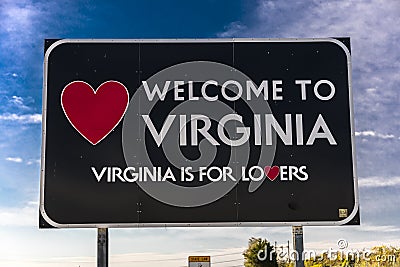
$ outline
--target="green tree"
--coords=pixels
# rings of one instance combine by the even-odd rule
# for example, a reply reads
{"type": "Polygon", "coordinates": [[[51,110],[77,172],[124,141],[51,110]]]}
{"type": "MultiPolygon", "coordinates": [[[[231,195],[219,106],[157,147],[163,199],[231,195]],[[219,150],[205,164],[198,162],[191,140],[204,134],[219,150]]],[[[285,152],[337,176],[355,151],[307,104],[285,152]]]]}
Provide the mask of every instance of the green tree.
{"type": "Polygon", "coordinates": [[[245,264],[244,262],[245,267],[278,267],[277,256],[274,251],[273,246],[265,239],[251,237],[248,243],[248,247],[243,254],[245,259],[245,264]]]}

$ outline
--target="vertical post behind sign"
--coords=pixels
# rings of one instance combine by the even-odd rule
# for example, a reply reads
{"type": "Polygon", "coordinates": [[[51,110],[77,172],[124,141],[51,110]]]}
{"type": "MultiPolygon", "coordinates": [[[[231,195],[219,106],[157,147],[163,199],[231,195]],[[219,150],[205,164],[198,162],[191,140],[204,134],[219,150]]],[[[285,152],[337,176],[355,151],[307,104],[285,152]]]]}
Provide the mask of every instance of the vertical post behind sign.
{"type": "Polygon", "coordinates": [[[108,267],[108,228],[98,228],[97,241],[97,267],[108,267]]]}
{"type": "Polygon", "coordinates": [[[294,249],[296,252],[296,254],[295,267],[304,267],[303,256],[304,245],[303,244],[303,227],[301,226],[293,226],[292,229],[293,239],[293,243],[294,249]]]}

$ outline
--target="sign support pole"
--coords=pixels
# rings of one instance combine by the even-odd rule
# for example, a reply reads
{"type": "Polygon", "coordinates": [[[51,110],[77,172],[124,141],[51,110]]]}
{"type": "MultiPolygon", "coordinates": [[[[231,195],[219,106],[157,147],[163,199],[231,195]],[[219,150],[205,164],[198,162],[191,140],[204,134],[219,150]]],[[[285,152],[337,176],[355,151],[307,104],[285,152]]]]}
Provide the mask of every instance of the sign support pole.
{"type": "Polygon", "coordinates": [[[295,267],[304,267],[304,263],[302,255],[303,255],[304,246],[303,237],[303,227],[301,226],[292,226],[293,242],[293,246],[296,253],[295,267]]]}
{"type": "Polygon", "coordinates": [[[98,228],[97,241],[97,267],[108,267],[108,228],[98,228]]]}

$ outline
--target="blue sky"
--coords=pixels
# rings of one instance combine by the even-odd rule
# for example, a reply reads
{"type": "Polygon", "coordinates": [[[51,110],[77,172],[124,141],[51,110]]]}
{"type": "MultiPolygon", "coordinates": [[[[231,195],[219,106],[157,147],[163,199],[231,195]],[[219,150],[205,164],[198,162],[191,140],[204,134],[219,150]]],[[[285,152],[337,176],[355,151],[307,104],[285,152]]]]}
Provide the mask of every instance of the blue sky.
{"type": "MultiPolygon", "coordinates": [[[[96,244],[96,230],[39,230],[37,225],[39,192],[43,66],[43,42],[45,38],[205,38],[260,37],[274,38],[351,36],[357,160],[359,180],[362,225],[351,227],[305,227],[306,248],[326,249],[334,246],[338,238],[346,238],[352,247],[366,247],[376,244],[390,244],[400,246],[400,220],[398,210],[400,190],[400,172],[398,168],[400,155],[400,46],[400,1],[394,0],[281,1],[219,1],[213,0],[189,1],[66,1],[1,0],[0,5],[0,227],[0,266],[95,266],[96,244]]],[[[289,227],[270,228],[124,229],[113,229],[110,233],[110,249],[113,266],[127,266],[137,261],[134,266],[154,266],[154,262],[146,263],[147,259],[179,259],[162,262],[167,266],[183,266],[187,256],[194,253],[216,255],[215,261],[238,260],[214,265],[219,267],[239,265],[241,261],[240,253],[246,245],[249,236],[264,237],[282,244],[291,238],[289,227]],[[158,244],[157,252],[154,252],[154,244],[158,244]]]]}

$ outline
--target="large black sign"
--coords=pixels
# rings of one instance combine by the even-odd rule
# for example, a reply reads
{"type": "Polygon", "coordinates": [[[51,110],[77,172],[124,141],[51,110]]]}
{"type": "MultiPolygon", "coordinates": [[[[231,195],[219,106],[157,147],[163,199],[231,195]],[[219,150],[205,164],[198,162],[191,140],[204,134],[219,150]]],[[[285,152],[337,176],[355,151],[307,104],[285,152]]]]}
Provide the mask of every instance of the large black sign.
{"type": "Polygon", "coordinates": [[[349,38],[341,39],[287,39],[281,40],[255,39],[169,40],[46,40],[44,72],[43,135],[41,180],[40,227],[229,226],[308,225],[336,225],[350,223],[358,224],[358,202],[355,163],[349,38]]]}

